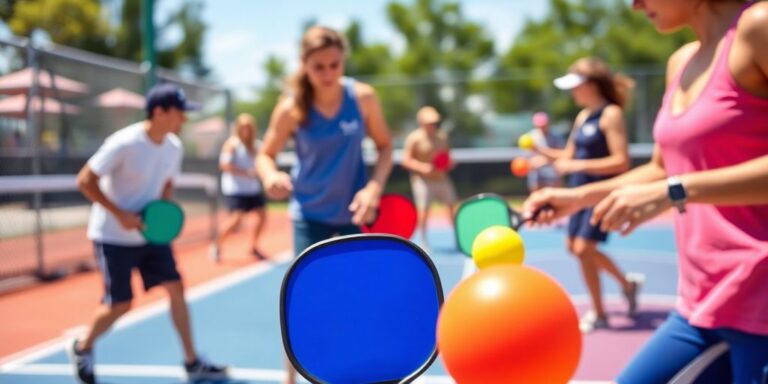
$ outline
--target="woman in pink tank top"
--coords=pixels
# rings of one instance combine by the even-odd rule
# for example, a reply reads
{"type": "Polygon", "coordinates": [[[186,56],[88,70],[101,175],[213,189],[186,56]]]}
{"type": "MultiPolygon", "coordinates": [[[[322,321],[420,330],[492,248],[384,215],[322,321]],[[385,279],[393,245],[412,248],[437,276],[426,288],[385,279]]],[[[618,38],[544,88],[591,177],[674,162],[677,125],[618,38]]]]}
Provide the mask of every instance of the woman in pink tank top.
{"type": "Polygon", "coordinates": [[[711,382],[764,383],[768,374],[768,1],[751,2],[728,0],[634,0],[633,8],[643,11],[661,33],[690,27],[699,39],[682,47],[669,58],[666,93],[654,127],[655,150],[651,161],[618,177],[572,189],[545,189],[532,194],[525,204],[526,211],[532,212],[547,204],[555,208],[538,217],[538,223],[546,223],[590,206],[595,206],[592,221],[604,229],[629,234],[639,225],[671,208],[674,212],[679,262],[678,302],[676,309],[618,378],[619,383],[665,383],[689,374],[711,382]]]}

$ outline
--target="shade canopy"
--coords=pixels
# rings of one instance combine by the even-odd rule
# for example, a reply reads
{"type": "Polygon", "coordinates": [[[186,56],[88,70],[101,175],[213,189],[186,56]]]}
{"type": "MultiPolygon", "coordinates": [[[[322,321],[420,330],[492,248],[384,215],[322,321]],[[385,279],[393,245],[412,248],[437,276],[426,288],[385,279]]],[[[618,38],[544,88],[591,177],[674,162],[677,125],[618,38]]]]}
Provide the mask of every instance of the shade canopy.
{"type": "MultiPolygon", "coordinates": [[[[40,69],[38,79],[38,86],[41,92],[47,96],[56,96],[67,97],[87,94],[89,89],[87,85],[83,83],[58,75],[52,77],[50,72],[40,69]]],[[[33,84],[34,73],[33,69],[28,67],[22,70],[10,73],[0,77],[0,94],[7,94],[12,95],[28,93],[33,84]]]]}
{"type": "MultiPolygon", "coordinates": [[[[49,97],[43,98],[35,96],[29,104],[29,108],[37,114],[43,113],[53,115],[64,113],[67,114],[76,114],[80,112],[80,108],[70,104],[60,102],[57,100],[49,97]]],[[[0,116],[19,118],[25,118],[27,113],[27,102],[28,96],[24,94],[21,94],[0,99],[0,116]]]]}
{"type": "Polygon", "coordinates": [[[145,98],[143,95],[121,88],[114,88],[97,96],[93,101],[93,105],[104,108],[125,109],[132,109],[141,110],[145,108],[145,98]]]}

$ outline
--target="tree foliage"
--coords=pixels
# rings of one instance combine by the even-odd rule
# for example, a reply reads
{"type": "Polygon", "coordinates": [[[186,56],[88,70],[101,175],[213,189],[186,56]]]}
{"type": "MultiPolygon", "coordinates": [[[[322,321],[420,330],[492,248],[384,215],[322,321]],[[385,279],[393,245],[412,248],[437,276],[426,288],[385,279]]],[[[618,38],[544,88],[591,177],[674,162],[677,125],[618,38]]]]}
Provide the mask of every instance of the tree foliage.
{"type": "MultiPolygon", "coordinates": [[[[502,111],[543,108],[562,116],[574,113],[574,107],[566,94],[552,92],[551,80],[555,76],[564,72],[576,59],[586,56],[598,56],[614,69],[631,72],[635,68],[662,68],[673,51],[692,38],[690,32],[680,32],[662,38],[651,23],[642,14],[634,12],[621,0],[550,0],[550,12],[544,19],[527,21],[511,48],[500,57],[498,73],[503,76],[514,75],[527,78],[518,84],[517,93],[509,92],[508,87],[498,88],[494,94],[497,108],[502,111]],[[539,97],[519,97],[523,95],[539,95],[539,97]]],[[[653,92],[661,92],[656,84],[653,92]]]]}
{"type": "Polygon", "coordinates": [[[366,44],[363,38],[363,26],[359,21],[353,20],[344,32],[348,42],[349,48],[349,53],[346,64],[346,73],[351,76],[360,77],[374,76],[391,72],[392,60],[392,54],[388,45],[381,43],[374,43],[366,44]]]}
{"type": "Polygon", "coordinates": [[[25,1],[10,2],[13,6],[13,10],[7,24],[13,33],[24,36],[30,36],[34,30],[43,30],[48,34],[53,42],[76,47],[99,53],[107,53],[108,49],[106,42],[110,27],[106,20],[101,16],[101,6],[98,0],[29,0],[25,1]]]}
{"type": "Polygon", "coordinates": [[[440,110],[455,129],[454,136],[459,137],[479,132],[483,128],[477,117],[467,112],[465,104],[455,100],[464,100],[472,83],[466,77],[479,67],[494,60],[494,44],[482,24],[466,19],[458,2],[439,0],[417,0],[409,5],[398,2],[391,2],[387,7],[387,14],[390,22],[405,44],[402,54],[395,59],[395,68],[398,73],[416,77],[420,80],[417,86],[409,91],[402,88],[392,92],[398,94],[397,100],[401,102],[406,101],[410,106],[409,110],[398,109],[407,114],[389,112],[395,122],[407,120],[412,121],[417,108],[423,105],[432,105],[440,110]]]}
{"type": "Polygon", "coordinates": [[[285,89],[285,83],[287,74],[285,62],[276,56],[269,56],[263,64],[262,68],[267,76],[264,85],[255,89],[258,96],[256,100],[246,102],[242,101],[235,104],[235,113],[249,113],[255,116],[258,125],[262,133],[266,128],[273,109],[279,100],[285,89]]]}
{"type": "MultiPolygon", "coordinates": [[[[5,0],[0,3],[0,11],[14,35],[29,36],[36,30],[46,31],[53,43],[60,44],[134,61],[142,61],[142,43],[141,0],[123,0],[119,21],[117,25],[104,15],[102,3],[98,0],[29,0],[21,1],[5,0]]],[[[181,2],[178,9],[171,11],[156,27],[156,40],[164,41],[163,36],[174,30],[181,31],[181,38],[176,41],[157,46],[157,54],[158,64],[164,67],[184,70],[199,78],[207,76],[210,70],[203,60],[202,44],[207,27],[202,20],[203,3],[199,0],[181,2]]]]}

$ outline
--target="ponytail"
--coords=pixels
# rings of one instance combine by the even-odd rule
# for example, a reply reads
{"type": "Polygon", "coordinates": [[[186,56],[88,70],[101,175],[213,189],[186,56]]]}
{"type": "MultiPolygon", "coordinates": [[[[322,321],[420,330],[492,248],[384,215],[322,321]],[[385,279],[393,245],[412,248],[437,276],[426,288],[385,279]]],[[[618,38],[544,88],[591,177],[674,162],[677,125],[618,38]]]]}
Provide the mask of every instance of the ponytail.
{"type": "Polygon", "coordinates": [[[304,64],[309,56],[316,51],[331,47],[336,47],[346,52],[346,42],[342,34],[330,28],[319,26],[315,26],[308,29],[302,38],[301,45],[301,67],[293,77],[291,86],[295,105],[293,111],[294,116],[301,125],[306,123],[308,118],[310,108],[314,100],[314,89],[304,68],[304,64]]]}

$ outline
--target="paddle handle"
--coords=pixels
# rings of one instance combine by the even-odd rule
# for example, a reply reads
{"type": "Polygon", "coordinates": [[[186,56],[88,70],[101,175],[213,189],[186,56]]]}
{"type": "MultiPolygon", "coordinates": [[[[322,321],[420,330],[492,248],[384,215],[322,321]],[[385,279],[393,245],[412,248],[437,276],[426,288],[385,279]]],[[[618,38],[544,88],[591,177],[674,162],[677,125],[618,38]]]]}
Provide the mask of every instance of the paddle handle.
{"type": "Polygon", "coordinates": [[[511,212],[511,220],[513,229],[518,230],[527,222],[531,222],[537,219],[541,212],[548,210],[553,210],[553,205],[547,204],[534,211],[532,215],[527,218],[523,218],[522,215],[513,210],[511,212]]]}

